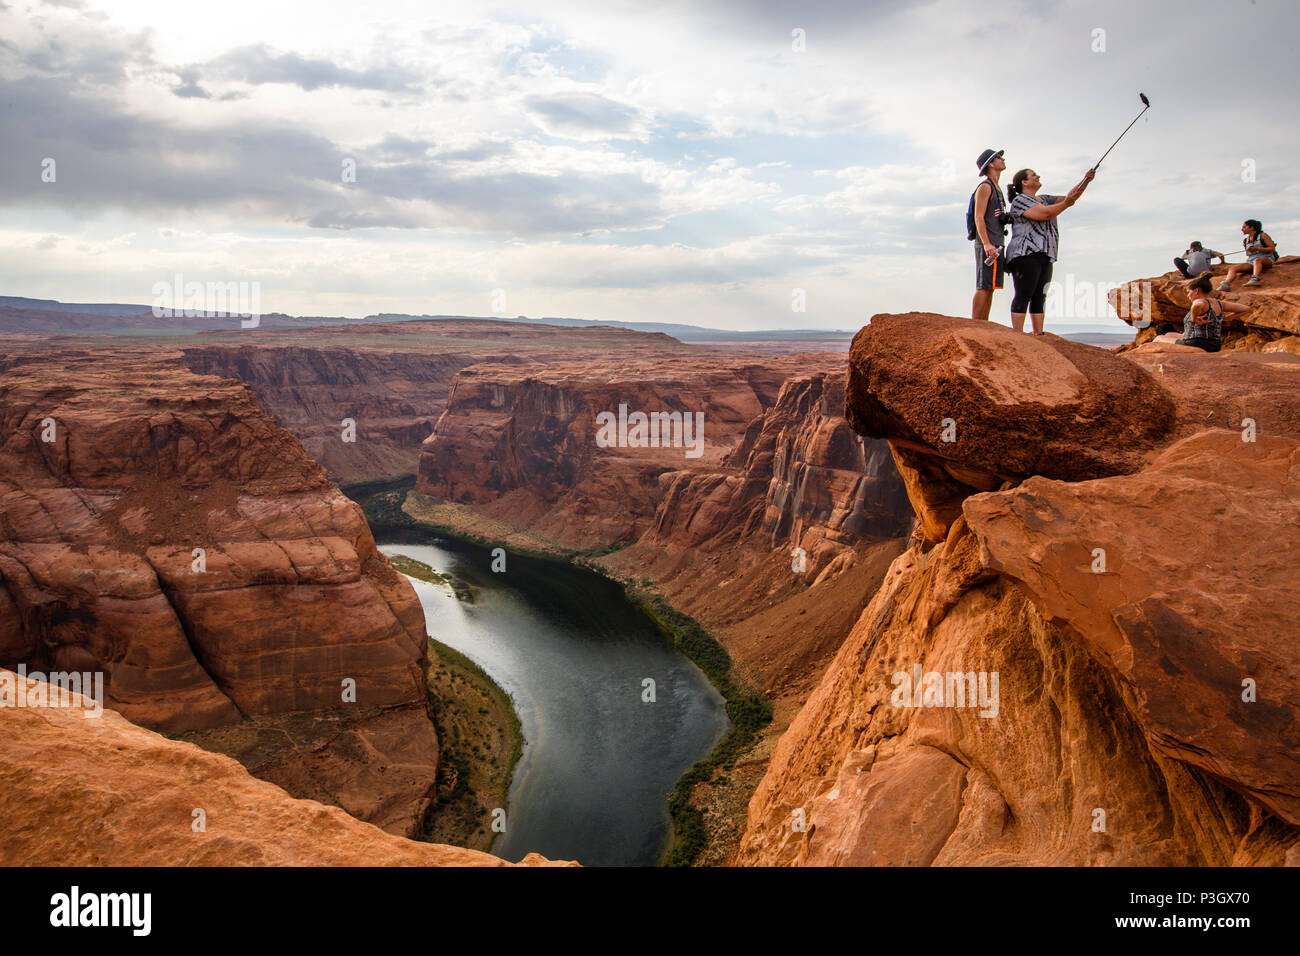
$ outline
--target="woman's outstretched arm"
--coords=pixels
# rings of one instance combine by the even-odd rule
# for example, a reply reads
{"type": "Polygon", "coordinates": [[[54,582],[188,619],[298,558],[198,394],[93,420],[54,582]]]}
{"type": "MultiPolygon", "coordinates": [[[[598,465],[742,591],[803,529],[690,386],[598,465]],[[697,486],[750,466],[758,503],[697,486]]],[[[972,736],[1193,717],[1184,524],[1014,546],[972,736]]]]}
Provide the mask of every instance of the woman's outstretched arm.
{"type": "Polygon", "coordinates": [[[1023,217],[1037,221],[1046,221],[1057,217],[1066,209],[1073,205],[1076,200],[1068,196],[1059,198],[1057,202],[1047,205],[1037,204],[1023,211],[1023,217]]]}
{"type": "Polygon", "coordinates": [[[1064,197],[1060,197],[1056,203],[1032,207],[1023,213],[1024,217],[1037,221],[1045,221],[1055,218],[1075,203],[1095,176],[1095,169],[1090,169],[1075,187],[1064,197]]]}

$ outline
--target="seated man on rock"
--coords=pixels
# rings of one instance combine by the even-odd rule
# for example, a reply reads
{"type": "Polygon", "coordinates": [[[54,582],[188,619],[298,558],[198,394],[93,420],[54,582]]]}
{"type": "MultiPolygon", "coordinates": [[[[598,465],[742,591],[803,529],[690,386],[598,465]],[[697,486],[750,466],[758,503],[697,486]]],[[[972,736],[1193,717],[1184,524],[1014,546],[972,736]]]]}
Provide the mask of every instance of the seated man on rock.
{"type": "Polygon", "coordinates": [[[1217,352],[1221,349],[1222,327],[1226,313],[1242,313],[1250,311],[1250,306],[1217,298],[1211,294],[1213,290],[1210,273],[1206,272],[1185,284],[1192,301],[1184,318],[1184,329],[1181,337],[1176,337],[1178,333],[1172,332],[1157,336],[1153,341],[1165,342],[1196,347],[1208,352],[1217,352]]]}
{"type": "Polygon", "coordinates": [[[1222,265],[1227,263],[1224,254],[1211,249],[1205,249],[1200,241],[1192,241],[1184,256],[1174,258],[1173,263],[1183,277],[1189,279],[1194,278],[1204,272],[1212,271],[1212,258],[1217,257],[1222,265]]]}

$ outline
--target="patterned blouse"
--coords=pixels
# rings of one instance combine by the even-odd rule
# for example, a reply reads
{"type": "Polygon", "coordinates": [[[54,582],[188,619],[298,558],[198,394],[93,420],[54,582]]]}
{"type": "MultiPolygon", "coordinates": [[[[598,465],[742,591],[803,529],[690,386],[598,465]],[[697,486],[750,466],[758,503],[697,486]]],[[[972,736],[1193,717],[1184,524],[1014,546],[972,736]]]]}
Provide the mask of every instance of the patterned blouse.
{"type": "Polygon", "coordinates": [[[1060,201],[1061,197],[1050,195],[1036,197],[1022,193],[1015,198],[1008,209],[1012,217],[1012,236],[1006,250],[1007,260],[1037,252],[1045,252],[1052,261],[1057,260],[1058,246],[1058,230],[1056,220],[1039,221],[1027,218],[1023,214],[1035,205],[1049,205],[1060,201]]]}

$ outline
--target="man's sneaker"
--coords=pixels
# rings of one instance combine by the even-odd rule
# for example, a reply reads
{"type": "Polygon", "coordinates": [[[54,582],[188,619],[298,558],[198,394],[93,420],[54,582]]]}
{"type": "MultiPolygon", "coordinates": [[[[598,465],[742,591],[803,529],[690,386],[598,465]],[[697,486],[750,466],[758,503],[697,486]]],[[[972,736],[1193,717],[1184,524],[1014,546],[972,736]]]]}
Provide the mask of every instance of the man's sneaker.
{"type": "Polygon", "coordinates": [[[1227,280],[1223,280],[1215,289],[1220,292],[1226,292],[1230,291],[1230,284],[1227,280]]]}
{"type": "Polygon", "coordinates": [[[1261,285],[1261,281],[1260,277],[1256,276],[1252,276],[1244,285],[1251,286],[1256,286],[1261,285]]]}

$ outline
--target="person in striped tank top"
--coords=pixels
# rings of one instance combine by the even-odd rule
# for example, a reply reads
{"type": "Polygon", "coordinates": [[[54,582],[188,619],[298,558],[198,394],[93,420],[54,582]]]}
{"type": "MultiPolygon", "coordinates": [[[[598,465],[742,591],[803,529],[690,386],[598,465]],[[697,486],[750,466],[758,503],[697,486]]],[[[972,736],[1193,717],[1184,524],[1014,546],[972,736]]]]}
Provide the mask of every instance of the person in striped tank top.
{"type": "Polygon", "coordinates": [[[1023,332],[1026,313],[1031,315],[1034,335],[1044,335],[1046,289],[1051,280],[1054,263],[1057,257],[1058,237],[1056,217],[1075,203],[1095,176],[1095,169],[1090,169],[1084,177],[1066,196],[1037,195],[1042,183],[1038,174],[1029,168],[1016,173],[1007,189],[1012,219],[1012,236],[1006,250],[1007,270],[1012,274],[1015,291],[1011,306],[1012,329],[1023,332]]]}

